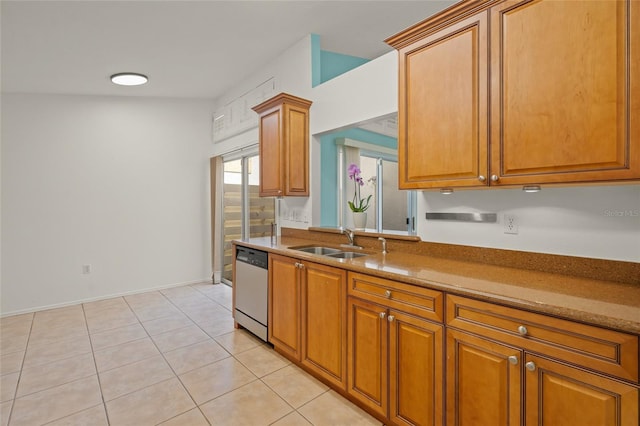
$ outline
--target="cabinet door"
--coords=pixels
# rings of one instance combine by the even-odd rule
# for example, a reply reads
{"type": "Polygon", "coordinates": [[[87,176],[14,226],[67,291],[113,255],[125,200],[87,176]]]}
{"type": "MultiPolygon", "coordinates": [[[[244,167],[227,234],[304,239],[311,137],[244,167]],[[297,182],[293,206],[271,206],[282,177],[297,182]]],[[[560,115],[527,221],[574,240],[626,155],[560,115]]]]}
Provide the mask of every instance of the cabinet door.
{"type": "Polygon", "coordinates": [[[524,1],[505,1],[491,10],[491,98],[492,105],[491,174],[499,178],[497,184],[512,184],[596,181],[640,178],[640,57],[639,4],[635,1],[570,1],[528,0],[524,1]]]}
{"type": "Polygon", "coordinates": [[[525,368],[525,398],[526,425],[569,426],[579,425],[584,426],[638,426],[639,420],[639,392],[638,388],[598,375],[543,358],[527,354],[525,368]]]}
{"type": "Polygon", "coordinates": [[[265,112],[260,117],[259,127],[260,149],[260,187],[259,192],[260,196],[283,196],[283,171],[284,170],[283,157],[284,147],[282,143],[282,111],[280,107],[276,106],[265,112]]]}
{"type": "Polygon", "coordinates": [[[486,178],[488,166],[487,148],[488,132],[488,85],[487,76],[488,62],[487,13],[483,12],[435,33],[421,40],[400,49],[399,82],[399,138],[398,143],[399,189],[434,188],[452,186],[482,186],[487,184],[486,178]]]}
{"type": "Polygon", "coordinates": [[[285,105],[286,123],[285,136],[285,171],[284,175],[285,187],[285,196],[309,196],[309,171],[308,167],[309,163],[309,130],[308,126],[309,118],[309,113],[308,108],[302,108],[295,105],[285,105]]]}
{"type": "Polygon", "coordinates": [[[394,424],[403,425],[442,425],[444,420],[443,409],[443,326],[400,312],[391,310],[387,317],[389,328],[389,355],[390,409],[389,418],[394,424]]]}
{"type": "Polygon", "coordinates": [[[340,388],[346,389],[346,330],[346,271],[312,263],[304,263],[302,293],[302,363],[340,388]]]}
{"type": "Polygon", "coordinates": [[[348,356],[349,364],[347,369],[348,373],[348,393],[374,412],[386,418],[388,410],[388,360],[387,349],[388,327],[386,317],[386,308],[351,297],[348,298],[348,356]]]}
{"type": "Polygon", "coordinates": [[[285,93],[281,93],[251,108],[259,114],[260,160],[260,196],[309,196],[309,109],[311,105],[311,101],[285,93]]]}
{"type": "Polygon", "coordinates": [[[290,258],[271,254],[269,258],[269,300],[268,327],[269,341],[279,350],[296,360],[300,360],[300,293],[298,260],[290,258]]]}
{"type": "Polygon", "coordinates": [[[446,384],[447,424],[451,426],[504,425],[521,425],[521,373],[522,351],[499,343],[454,330],[447,329],[446,384]]]}

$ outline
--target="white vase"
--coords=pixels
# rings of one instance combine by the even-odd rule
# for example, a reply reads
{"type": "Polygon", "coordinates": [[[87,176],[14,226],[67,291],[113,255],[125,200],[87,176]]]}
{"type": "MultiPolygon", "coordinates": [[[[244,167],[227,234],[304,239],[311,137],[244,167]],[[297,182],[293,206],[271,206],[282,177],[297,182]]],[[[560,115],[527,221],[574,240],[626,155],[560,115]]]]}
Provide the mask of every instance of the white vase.
{"type": "Polygon", "coordinates": [[[367,218],[367,213],[365,212],[352,212],[353,218],[354,228],[357,230],[364,230],[366,226],[367,218]]]}

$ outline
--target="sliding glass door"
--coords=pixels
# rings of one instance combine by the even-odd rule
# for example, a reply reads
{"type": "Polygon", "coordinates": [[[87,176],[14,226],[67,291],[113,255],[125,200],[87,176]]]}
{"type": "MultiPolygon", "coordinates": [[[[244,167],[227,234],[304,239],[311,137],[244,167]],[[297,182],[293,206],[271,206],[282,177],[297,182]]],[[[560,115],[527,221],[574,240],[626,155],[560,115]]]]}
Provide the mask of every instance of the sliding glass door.
{"type": "Polygon", "coordinates": [[[275,222],[276,210],[275,198],[267,197],[263,198],[259,197],[259,158],[255,150],[223,157],[223,200],[222,228],[223,265],[222,281],[227,284],[231,284],[232,276],[233,249],[231,241],[235,239],[245,239],[266,236],[270,235],[271,223],[275,222]]]}

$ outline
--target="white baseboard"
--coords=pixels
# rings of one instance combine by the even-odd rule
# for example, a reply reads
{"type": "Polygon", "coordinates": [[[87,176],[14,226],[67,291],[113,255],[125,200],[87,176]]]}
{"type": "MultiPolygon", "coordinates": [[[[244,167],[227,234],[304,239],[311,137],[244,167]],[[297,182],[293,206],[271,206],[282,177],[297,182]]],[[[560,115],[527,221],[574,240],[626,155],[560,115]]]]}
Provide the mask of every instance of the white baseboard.
{"type": "Polygon", "coordinates": [[[0,314],[0,318],[22,314],[31,313],[46,310],[65,307],[85,303],[125,296],[166,289],[176,287],[201,283],[205,283],[212,284],[212,278],[205,278],[200,280],[196,280],[170,284],[132,291],[116,293],[95,297],[55,304],[29,308],[0,314]]]}

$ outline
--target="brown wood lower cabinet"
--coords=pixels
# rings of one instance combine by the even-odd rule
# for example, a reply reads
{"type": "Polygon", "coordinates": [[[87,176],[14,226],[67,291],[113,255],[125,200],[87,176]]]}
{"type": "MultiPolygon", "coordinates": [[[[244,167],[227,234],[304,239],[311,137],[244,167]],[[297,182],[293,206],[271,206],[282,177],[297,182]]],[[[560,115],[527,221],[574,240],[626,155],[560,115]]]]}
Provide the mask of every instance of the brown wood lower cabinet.
{"type": "Polygon", "coordinates": [[[389,418],[394,424],[403,425],[443,425],[443,408],[443,326],[398,311],[390,310],[387,316],[389,327],[389,418]]]}
{"type": "Polygon", "coordinates": [[[302,268],[302,313],[301,360],[302,364],[342,390],[346,389],[346,358],[347,354],[346,345],[346,300],[346,271],[313,263],[304,262],[302,268]]]}
{"type": "Polygon", "coordinates": [[[283,256],[269,254],[269,284],[268,339],[279,351],[294,360],[300,361],[300,275],[299,260],[283,256]]]}
{"type": "Polygon", "coordinates": [[[388,327],[386,321],[382,316],[386,311],[385,307],[354,298],[349,296],[348,309],[348,393],[380,416],[386,417],[388,409],[387,395],[388,381],[388,359],[387,355],[388,327]]]}
{"type": "Polygon", "coordinates": [[[447,422],[448,426],[503,425],[525,425],[572,426],[638,426],[638,403],[639,391],[637,387],[581,369],[490,340],[459,331],[447,329],[447,422]]]}
{"type": "Polygon", "coordinates": [[[346,271],[340,269],[284,256],[270,254],[269,259],[269,275],[270,279],[269,292],[270,307],[269,314],[269,340],[280,353],[299,363],[343,391],[346,387],[346,271]]]}
{"type": "Polygon", "coordinates": [[[524,362],[525,404],[525,425],[560,426],[564,425],[599,426],[639,426],[638,408],[640,392],[638,388],[612,379],[539,356],[526,354],[524,362]]]}
{"type": "Polygon", "coordinates": [[[447,390],[446,399],[447,425],[452,426],[498,425],[589,426],[639,426],[638,340],[636,336],[447,294],[447,359],[446,364],[447,390]]]}
{"type": "Polygon", "coordinates": [[[391,424],[406,425],[441,425],[443,421],[443,326],[387,307],[349,296],[348,309],[348,394],[381,417],[388,418],[391,424]]]}
{"type": "Polygon", "coordinates": [[[638,336],[541,314],[441,292],[423,287],[270,253],[269,260],[269,338],[275,349],[389,425],[507,426],[640,426],[639,414],[640,396],[638,336]]]}
{"type": "Polygon", "coordinates": [[[447,352],[446,371],[447,389],[446,393],[447,417],[447,426],[501,425],[520,425],[522,420],[521,399],[521,369],[522,351],[493,341],[454,330],[447,329],[447,352]]]}

